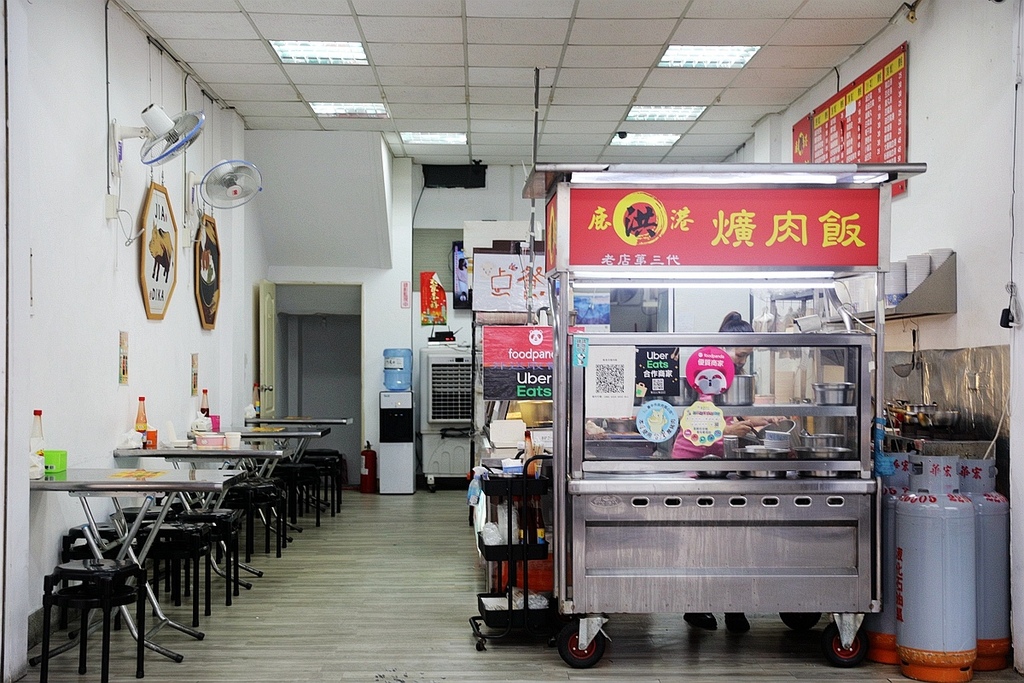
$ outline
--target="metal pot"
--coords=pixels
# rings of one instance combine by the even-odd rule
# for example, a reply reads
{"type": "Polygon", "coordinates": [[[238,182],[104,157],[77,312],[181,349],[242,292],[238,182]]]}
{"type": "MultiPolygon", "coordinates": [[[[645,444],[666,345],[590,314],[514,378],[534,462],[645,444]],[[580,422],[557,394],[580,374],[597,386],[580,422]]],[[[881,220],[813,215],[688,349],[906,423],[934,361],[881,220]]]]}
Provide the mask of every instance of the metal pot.
{"type": "Polygon", "coordinates": [[[805,433],[801,435],[801,439],[803,446],[810,448],[839,447],[843,446],[845,442],[845,436],[841,434],[811,434],[805,433]]]}
{"type": "Polygon", "coordinates": [[[953,427],[957,422],[959,418],[959,411],[955,410],[936,410],[928,416],[931,425],[935,427],[946,428],[953,427]]]}
{"type": "Polygon", "coordinates": [[[793,449],[797,459],[836,460],[852,459],[852,449],[843,447],[829,447],[825,446],[817,447],[801,446],[793,449]]]}
{"type": "Polygon", "coordinates": [[[747,406],[753,404],[755,384],[754,375],[735,375],[732,383],[728,390],[723,394],[716,395],[714,398],[714,404],[722,406],[747,406]]]}
{"type": "Polygon", "coordinates": [[[752,445],[736,449],[736,457],[740,459],[784,459],[788,457],[789,450],[782,448],[776,448],[758,445],[752,445]]]}
{"type": "Polygon", "coordinates": [[[851,382],[834,382],[830,383],[813,383],[812,385],[815,395],[815,403],[819,405],[853,405],[855,397],[855,384],[851,382]]]}
{"type": "MultiPolygon", "coordinates": [[[[702,470],[698,472],[698,476],[702,478],[711,478],[718,479],[725,478],[727,473],[725,471],[715,470],[702,470]]],[[[716,455],[710,454],[701,458],[704,460],[722,460],[723,458],[716,455]]]]}
{"type": "Polygon", "coordinates": [[[604,429],[609,432],[616,433],[636,433],[637,431],[635,419],[630,418],[609,418],[604,420],[604,429]]]}

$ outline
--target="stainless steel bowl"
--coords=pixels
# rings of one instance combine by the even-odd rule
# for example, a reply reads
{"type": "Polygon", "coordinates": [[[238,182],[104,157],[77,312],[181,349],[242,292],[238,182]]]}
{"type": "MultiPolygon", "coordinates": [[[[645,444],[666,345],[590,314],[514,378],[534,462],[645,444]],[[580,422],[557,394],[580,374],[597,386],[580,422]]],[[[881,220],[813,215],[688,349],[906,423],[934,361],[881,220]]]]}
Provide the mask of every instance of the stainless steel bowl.
{"type": "Polygon", "coordinates": [[[856,384],[849,382],[833,382],[831,383],[813,383],[812,385],[815,395],[815,403],[819,405],[854,405],[856,384]]]}
{"type": "Polygon", "coordinates": [[[789,453],[789,449],[775,448],[759,445],[751,445],[736,449],[736,457],[739,459],[784,459],[788,457],[789,453]]]}
{"type": "Polygon", "coordinates": [[[795,455],[797,459],[834,460],[841,460],[852,459],[852,449],[843,447],[835,447],[821,446],[817,447],[801,446],[793,449],[795,455]]]}

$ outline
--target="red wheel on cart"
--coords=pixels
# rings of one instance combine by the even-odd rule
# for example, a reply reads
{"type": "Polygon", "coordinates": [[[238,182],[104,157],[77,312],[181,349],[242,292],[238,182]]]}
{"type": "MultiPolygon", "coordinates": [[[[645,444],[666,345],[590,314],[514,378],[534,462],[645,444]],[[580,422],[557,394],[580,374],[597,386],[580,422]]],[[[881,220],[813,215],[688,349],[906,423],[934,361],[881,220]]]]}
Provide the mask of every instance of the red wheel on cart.
{"type": "Polygon", "coordinates": [[[834,666],[842,668],[850,668],[860,665],[866,657],[867,651],[867,642],[862,630],[858,630],[849,649],[843,649],[838,627],[833,621],[824,630],[821,643],[823,652],[827,660],[834,666]]]}
{"type": "Polygon", "coordinates": [[[782,621],[786,626],[795,631],[806,631],[816,626],[820,619],[821,613],[784,613],[778,613],[782,621]]]}
{"type": "Polygon", "coordinates": [[[568,665],[574,668],[589,668],[596,664],[604,655],[606,644],[604,634],[599,631],[586,649],[579,649],[579,623],[574,620],[562,628],[557,637],[557,643],[559,654],[568,665]]]}

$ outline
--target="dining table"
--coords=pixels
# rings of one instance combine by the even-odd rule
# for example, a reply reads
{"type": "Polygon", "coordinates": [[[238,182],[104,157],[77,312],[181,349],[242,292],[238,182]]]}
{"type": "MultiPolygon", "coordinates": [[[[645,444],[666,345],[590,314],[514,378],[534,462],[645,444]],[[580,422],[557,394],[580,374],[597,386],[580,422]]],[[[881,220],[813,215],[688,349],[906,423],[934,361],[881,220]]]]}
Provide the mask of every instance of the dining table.
{"type": "Polygon", "coordinates": [[[291,462],[301,462],[303,455],[313,439],[321,438],[331,433],[331,428],[327,426],[288,426],[256,425],[249,429],[235,430],[240,432],[242,441],[248,443],[261,440],[271,440],[276,443],[284,445],[294,442],[290,456],[291,462]]]}
{"type": "MultiPolygon", "coordinates": [[[[117,559],[129,559],[142,566],[171,507],[180,496],[187,494],[216,497],[249,475],[242,469],[169,469],[153,470],[137,468],[69,468],[62,472],[47,473],[43,478],[30,481],[30,492],[63,492],[79,499],[86,519],[82,529],[95,559],[102,559],[105,546],[90,501],[98,496],[112,498],[117,512],[121,512],[120,498],[143,498],[143,502],[133,523],[129,528],[120,514],[121,539],[117,559]],[[136,552],[132,544],[150,509],[155,509],[157,514],[144,544],[136,552]]],[[[146,647],[177,662],[183,661],[184,656],[152,641],[157,632],[167,626],[199,640],[206,636],[203,632],[172,620],[163,611],[149,583],[144,587],[157,621],[146,634],[139,634],[127,606],[119,609],[133,637],[143,638],[146,647]]],[[[69,650],[77,644],[75,640],[51,650],[50,656],[69,650]]]]}

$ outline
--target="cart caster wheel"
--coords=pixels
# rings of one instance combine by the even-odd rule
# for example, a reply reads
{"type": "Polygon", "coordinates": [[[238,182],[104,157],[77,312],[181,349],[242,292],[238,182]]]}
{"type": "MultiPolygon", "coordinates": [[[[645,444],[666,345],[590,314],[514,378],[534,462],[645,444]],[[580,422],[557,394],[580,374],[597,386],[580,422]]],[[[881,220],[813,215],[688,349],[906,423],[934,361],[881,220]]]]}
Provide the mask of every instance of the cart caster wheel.
{"type": "Polygon", "coordinates": [[[437,488],[436,485],[428,485],[428,491],[431,493],[436,493],[437,488]]]}
{"type": "Polygon", "coordinates": [[[475,646],[477,651],[480,652],[485,651],[485,645],[484,641],[480,640],[482,641],[477,641],[476,646],[475,646]]]}
{"type": "Polygon", "coordinates": [[[557,636],[557,644],[560,655],[565,663],[572,667],[581,669],[592,667],[602,658],[605,651],[606,640],[603,634],[599,631],[586,649],[579,649],[579,624],[574,621],[564,626],[557,636]]]}
{"type": "Polygon", "coordinates": [[[816,626],[821,617],[821,613],[785,613],[778,613],[782,621],[786,626],[795,631],[806,631],[816,626]]]}
{"type": "Polygon", "coordinates": [[[849,650],[843,650],[837,625],[833,622],[828,625],[823,632],[821,644],[823,652],[827,661],[834,666],[842,668],[850,668],[860,665],[865,659],[867,652],[867,643],[862,631],[858,631],[849,650]]]}

